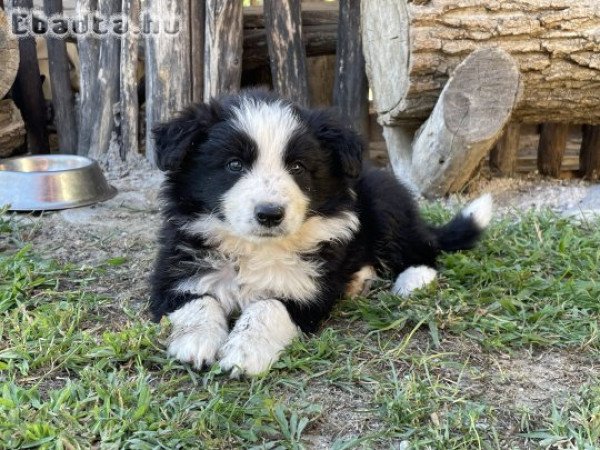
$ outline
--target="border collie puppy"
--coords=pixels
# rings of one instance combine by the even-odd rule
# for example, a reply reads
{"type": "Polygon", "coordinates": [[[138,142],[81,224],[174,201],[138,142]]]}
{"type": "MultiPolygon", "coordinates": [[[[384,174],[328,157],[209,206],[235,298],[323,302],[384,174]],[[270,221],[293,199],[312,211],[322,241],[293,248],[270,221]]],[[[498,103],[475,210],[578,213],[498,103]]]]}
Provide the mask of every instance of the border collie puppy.
{"type": "Polygon", "coordinates": [[[389,172],[362,166],[363,145],[359,136],[329,112],[304,109],[263,91],[248,91],[190,107],[170,122],[159,125],[154,131],[158,167],[166,172],[162,195],[165,202],[163,227],[160,237],[160,248],[152,280],[151,310],[156,321],[167,314],[173,328],[168,347],[168,354],[199,369],[218,360],[221,368],[235,376],[244,373],[252,375],[266,371],[286,346],[302,332],[315,332],[340,297],[360,293],[364,281],[380,274],[396,277],[393,291],[403,296],[435,279],[436,256],[441,252],[472,248],[490,221],[492,210],[491,197],[485,196],[473,202],[445,226],[434,227],[424,223],[410,194],[389,172]],[[229,316],[239,312],[239,317],[230,329],[229,316]]]}

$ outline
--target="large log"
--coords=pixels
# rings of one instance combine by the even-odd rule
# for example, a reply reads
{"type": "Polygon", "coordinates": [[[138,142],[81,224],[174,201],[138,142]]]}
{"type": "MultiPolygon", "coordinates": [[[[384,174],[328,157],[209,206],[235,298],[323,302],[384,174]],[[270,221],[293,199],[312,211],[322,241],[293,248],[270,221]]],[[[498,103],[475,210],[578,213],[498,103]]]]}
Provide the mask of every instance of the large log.
{"type": "MultiPolygon", "coordinates": [[[[70,77],[70,65],[67,53],[66,42],[62,37],[54,37],[50,35],[46,39],[48,51],[49,68],[55,123],[59,141],[59,153],[76,154],[78,150],[77,137],[77,125],[73,92],[70,77]]],[[[63,11],[62,0],[44,0],[44,11],[47,16],[62,15],[63,11]]],[[[68,30],[64,29],[65,35],[68,30]]]]}
{"type": "Polygon", "coordinates": [[[206,0],[205,42],[204,95],[205,100],[229,92],[235,92],[239,90],[241,78],[243,37],[242,28],[243,21],[242,16],[242,2],[235,0],[206,0]]]}
{"type": "Polygon", "coordinates": [[[380,0],[362,2],[363,38],[369,78],[380,120],[384,124],[397,124],[423,121],[429,116],[452,70],[470,53],[476,49],[487,47],[499,47],[510,53],[517,62],[523,75],[524,89],[523,99],[515,111],[515,120],[531,123],[551,122],[600,123],[600,41],[598,33],[600,22],[598,0],[380,0]]]}
{"type": "MultiPolygon", "coordinates": [[[[27,132],[27,141],[28,151],[33,154],[44,154],[50,151],[47,128],[47,111],[42,89],[42,84],[38,61],[35,41],[33,37],[20,37],[19,41],[20,63],[13,91],[13,99],[21,112],[27,132]]],[[[27,10],[31,10],[33,6],[33,0],[12,0],[6,4],[8,10],[20,8],[27,10]]]]}
{"type": "Polygon", "coordinates": [[[190,3],[177,0],[146,0],[145,4],[148,12],[153,17],[158,17],[174,25],[178,21],[179,31],[175,35],[164,30],[155,34],[146,35],[145,57],[146,103],[146,158],[155,165],[155,148],[153,136],[150,130],[158,123],[167,120],[190,103],[192,89],[190,67],[191,63],[190,52],[190,3]]]}
{"type": "Polygon", "coordinates": [[[270,58],[273,87],[278,94],[300,104],[307,106],[309,102],[308,85],[308,75],[305,48],[302,41],[301,4],[300,0],[265,0],[264,4],[265,20],[267,32],[267,40],[270,58]]]}
{"type": "MultiPolygon", "coordinates": [[[[418,131],[413,144],[410,175],[422,194],[428,197],[439,196],[461,190],[501,135],[518,101],[521,87],[520,74],[514,61],[510,55],[499,49],[483,49],[474,52],[458,66],[445,87],[430,117],[418,131]]],[[[403,166],[399,173],[407,173],[403,166]]]]}
{"type": "Polygon", "coordinates": [[[3,98],[12,86],[17,74],[19,66],[19,49],[17,40],[10,30],[10,26],[4,11],[0,9],[0,98],[3,98]]]}

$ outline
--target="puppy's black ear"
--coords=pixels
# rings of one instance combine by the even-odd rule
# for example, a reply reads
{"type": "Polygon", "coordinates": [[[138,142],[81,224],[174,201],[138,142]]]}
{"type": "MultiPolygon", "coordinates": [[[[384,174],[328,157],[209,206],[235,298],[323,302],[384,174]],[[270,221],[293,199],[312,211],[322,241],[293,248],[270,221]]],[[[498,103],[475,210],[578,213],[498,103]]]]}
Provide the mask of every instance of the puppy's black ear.
{"type": "Polygon", "coordinates": [[[323,147],[331,151],[337,161],[339,167],[345,176],[351,178],[355,178],[359,176],[362,166],[362,157],[364,145],[363,141],[359,134],[354,131],[347,125],[343,124],[337,113],[332,110],[320,110],[305,112],[305,119],[312,131],[323,147]]]}
{"type": "Polygon", "coordinates": [[[188,107],[172,120],[157,125],[152,130],[155,142],[156,158],[156,163],[159,169],[165,171],[178,169],[191,148],[199,144],[207,138],[209,128],[218,121],[217,103],[210,104],[199,104],[188,107]]]}

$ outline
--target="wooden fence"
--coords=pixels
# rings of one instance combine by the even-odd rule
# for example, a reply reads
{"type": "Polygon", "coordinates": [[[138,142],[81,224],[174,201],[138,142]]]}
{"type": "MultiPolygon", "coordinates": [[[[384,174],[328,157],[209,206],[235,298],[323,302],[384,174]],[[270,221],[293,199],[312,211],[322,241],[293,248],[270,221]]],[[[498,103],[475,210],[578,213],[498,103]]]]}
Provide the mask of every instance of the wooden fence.
{"type": "MultiPolygon", "coordinates": [[[[342,0],[334,2],[290,0],[241,1],[237,0],[72,0],[43,0],[45,14],[73,14],[80,19],[94,14],[108,16],[119,13],[128,19],[129,26],[142,27],[140,12],[144,11],[152,17],[180,19],[178,35],[129,33],[100,39],[80,36],[76,39],[46,38],[52,96],[53,123],[58,139],[58,152],[87,155],[101,160],[115,147],[124,163],[143,157],[154,163],[154,153],[150,130],[154,124],[170,117],[187,104],[252,85],[266,85],[304,105],[319,106],[335,105],[355,128],[369,138],[375,155],[384,160],[381,131],[369,109],[367,80],[365,75],[360,30],[360,0],[342,0]],[[74,89],[69,77],[73,67],[67,51],[69,42],[78,47],[79,84],[74,89]]],[[[20,64],[11,95],[20,110],[26,125],[28,150],[33,154],[50,152],[46,110],[34,37],[19,40],[20,64]]],[[[491,167],[499,174],[511,174],[524,168],[531,169],[531,151],[525,155],[523,144],[531,133],[531,126],[524,135],[519,124],[511,124],[489,159],[491,167]]],[[[561,177],[569,127],[565,125],[545,124],[541,126],[536,166],[543,174],[561,177]]],[[[585,126],[577,167],[568,166],[570,173],[597,180],[600,173],[600,132],[598,127],[585,126]]],[[[5,0],[7,12],[19,8],[33,8],[33,0],[5,0]]]]}

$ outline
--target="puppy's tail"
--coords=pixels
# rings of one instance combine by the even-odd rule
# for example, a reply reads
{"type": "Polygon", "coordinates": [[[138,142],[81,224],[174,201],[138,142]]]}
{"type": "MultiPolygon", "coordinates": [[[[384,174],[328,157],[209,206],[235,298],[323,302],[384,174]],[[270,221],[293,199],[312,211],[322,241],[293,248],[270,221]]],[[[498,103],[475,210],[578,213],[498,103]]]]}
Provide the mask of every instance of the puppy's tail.
{"type": "Polygon", "coordinates": [[[433,229],[437,236],[438,244],[440,249],[447,252],[470,249],[473,248],[489,224],[491,220],[493,212],[493,200],[491,194],[485,194],[469,204],[447,224],[441,227],[433,229]]]}

